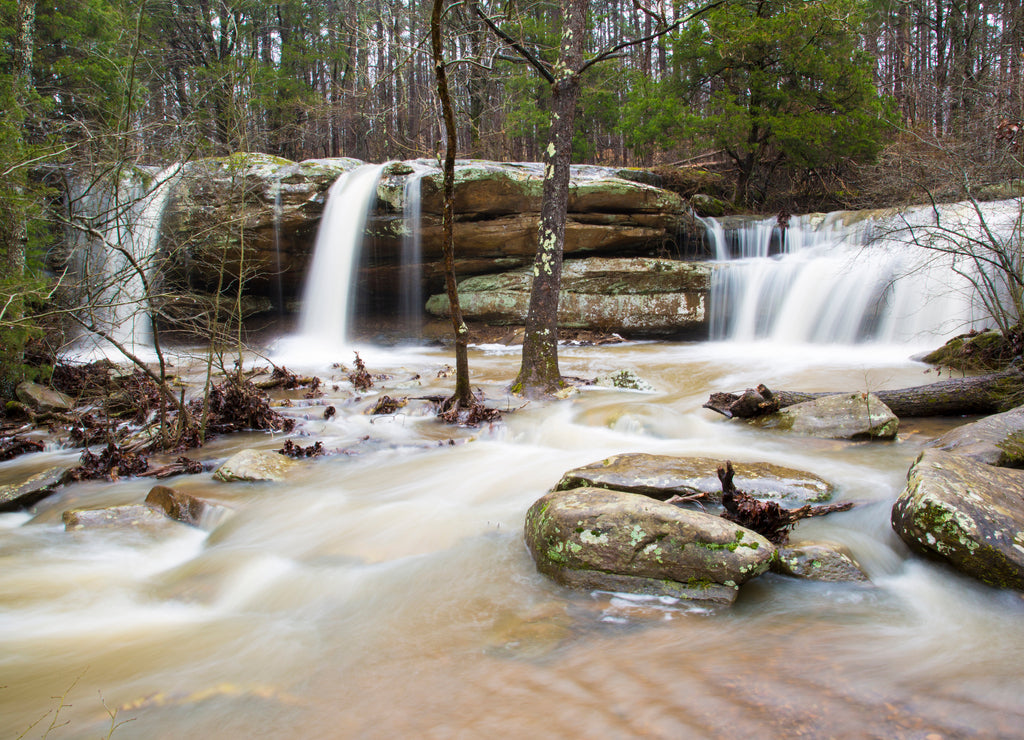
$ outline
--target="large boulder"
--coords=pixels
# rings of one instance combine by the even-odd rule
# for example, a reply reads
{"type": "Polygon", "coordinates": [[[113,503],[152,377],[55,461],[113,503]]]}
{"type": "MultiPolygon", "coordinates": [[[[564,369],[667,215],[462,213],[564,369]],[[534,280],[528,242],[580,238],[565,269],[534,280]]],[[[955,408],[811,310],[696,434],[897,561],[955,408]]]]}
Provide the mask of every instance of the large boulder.
{"type": "Polygon", "coordinates": [[[762,536],[719,517],[657,501],[646,496],[596,488],[579,488],[568,491],[552,491],[534,503],[526,515],[525,540],[540,572],[571,588],[662,594],[719,603],[731,603],[740,584],[768,569],[776,548],[762,536]]]}
{"type": "Polygon", "coordinates": [[[833,439],[893,439],[897,436],[899,422],[897,416],[872,393],[844,393],[825,396],[786,407],[773,414],[751,419],[751,423],[766,428],[773,428],[811,436],[833,439]]]}
{"type": "MultiPolygon", "coordinates": [[[[717,476],[717,469],[724,461],[712,458],[667,456],[644,453],[627,453],[613,456],[567,472],[555,487],[560,491],[582,487],[596,487],[640,494],[661,500],[700,493],[706,494],[705,500],[717,501],[721,500],[721,483],[717,476]]],[[[760,499],[771,499],[790,507],[826,501],[835,493],[832,484],[811,473],[764,462],[733,462],[735,487],[760,499]]]]}
{"type": "Polygon", "coordinates": [[[987,464],[1007,467],[1024,468],[1024,405],[1006,412],[992,415],[956,428],[933,440],[929,446],[938,449],[959,454],[987,464]]]}
{"type": "MultiPolygon", "coordinates": [[[[561,328],[610,331],[637,336],[649,336],[706,333],[708,317],[706,308],[710,287],[711,265],[650,258],[586,258],[566,261],[563,267],[558,317],[561,328]]],[[[524,269],[495,275],[480,276],[462,281],[458,287],[461,307],[465,317],[493,324],[523,324],[528,309],[533,277],[531,269],[524,269]]],[[[449,309],[447,295],[433,295],[427,302],[427,311],[438,316],[447,316],[449,309]]]]}
{"type": "Polygon", "coordinates": [[[1024,471],[993,467],[964,456],[938,450],[924,450],[910,469],[906,487],[892,508],[892,525],[901,538],[917,551],[943,559],[959,570],[994,586],[1024,589],[1024,471]]]}

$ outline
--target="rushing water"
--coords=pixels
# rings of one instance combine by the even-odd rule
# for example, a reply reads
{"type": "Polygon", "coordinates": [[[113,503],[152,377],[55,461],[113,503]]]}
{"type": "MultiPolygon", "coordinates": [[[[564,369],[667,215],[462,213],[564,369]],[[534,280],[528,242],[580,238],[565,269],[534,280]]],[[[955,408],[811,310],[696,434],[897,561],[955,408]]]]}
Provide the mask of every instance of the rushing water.
{"type": "Polygon", "coordinates": [[[403,235],[400,268],[400,295],[399,316],[403,329],[407,336],[416,339],[420,338],[424,313],[425,298],[423,294],[422,269],[422,231],[421,227],[422,211],[422,179],[430,170],[418,168],[406,178],[403,195],[403,217],[406,223],[406,228],[403,235]]]}
{"type": "MultiPolygon", "coordinates": [[[[115,738],[646,737],[1015,738],[1024,724],[1024,695],[1020,690],[1024,605],[1018,593],[996,591],[911,554],[891,531],[888,512],[919,449],[954,421],[910,422],[893,443],[822,441],[748,428],[699,408],[710,391],[766,384],[808,390],[901,387],[931,378],[899,348],[810,347],[788,354],[759,345],[649,343],[561,350],[562,370],[580,377],[631,367],[658,389],[653,394],[592,388],[567,401],[525,405],[511,398],[505,424],[477,430],[452,429],[435,423],[416,400],[393,418],[362,414],[378,394],[420,396],[447,392],[453,381],[436,377],[451,358],[441,350],[361,350],[371,371],[391,377],[357,400],[339,368],[288,366],[322,375],[327,395],[310,403],[292,391],[300,445],[316,439],[340,453],[303,462],[285,484],[222,484],[208,473],[168,479],[168,485],[234,508],[234,514],[209,534],[179,524],[157,537],[130,531],[63,531],[59,516],[64,509],[141,502],[153,482],[144,479],[70,485],[38,505],[32,515],[0,515],[0,713],[12,738],[42,717],[28,737],[40,737],[63,700],[55,738],[103,737],[116,710],[115,738]],[[567,591],[537,574],[521,538],[524,513],[566,470],[617,453],[634,451],[774,462],[813,471],[839,485],[838,499],[858,502],[853,511],[800,523],[793,540],[827,540],[847,546],[871,577],[871,585],[811,583],[767,575],[745,585],[734,608],[711,613],[665,599],[567,591]],[[321,418],[328,403],[340,411],[330,422],[321,418]]],[[[498,402],[518,366],[518,351],[493,349],[472,352],[473,383],[498,402]]],[[[212,464],[242,447],[280,448],[282,436],[255,434],[219,438],[199,452],[212,464]]],[[[0,484],[50,464],[73,462],[78,453],[55,449],[0,464],[0,484]]]]}

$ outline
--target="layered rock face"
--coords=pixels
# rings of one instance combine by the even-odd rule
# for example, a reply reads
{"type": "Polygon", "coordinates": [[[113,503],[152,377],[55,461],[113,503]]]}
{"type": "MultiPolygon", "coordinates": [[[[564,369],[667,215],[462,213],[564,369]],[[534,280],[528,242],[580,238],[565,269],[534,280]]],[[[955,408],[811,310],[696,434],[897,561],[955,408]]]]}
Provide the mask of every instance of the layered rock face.
{"type": "MultiPolygon", "coordinates": [[[[262,155],[238,155],[192,163],[178,184],[163,222],[161,247],[170,256],[167,274],[176,291],[211,291],[234,283],[240,273],[245,277],[248,294],[292,299],[299,296],[328,190],[336,178],[362,164],[352,159],[311,160],[295,163],[262,155]]],[[[660,255],[663,263],[702,248],[704,228],[677,194],[638,181],[643,173],[584,166],[574,167],[566,232],[566,261],[593,255],[623,257],[660,255]]],[[[455,208],[456,269],[460,277],[498,273],[530,264],[535,253],[543,173],[540,165],[461,161],[456,170],[455,208]]],[[[387,164],[377,188],[377,202],[368,222],[359,279],[363,297],[385,312],[403,288],[403,243],[417,225],[409,222],[408,198],[420,198],[418,271],[424,296],[443,289],[441,214],[442,208],[441,175],[436,162],[420,160],[387,164]]],[[[702,301],[691,292],[672,310],[702,322],[702,301]]],[[[669,277],[652,271],[651,280],[669,277]]],[[[575,309],[583,313],[591,307],[582,304],[575,309]]]]}

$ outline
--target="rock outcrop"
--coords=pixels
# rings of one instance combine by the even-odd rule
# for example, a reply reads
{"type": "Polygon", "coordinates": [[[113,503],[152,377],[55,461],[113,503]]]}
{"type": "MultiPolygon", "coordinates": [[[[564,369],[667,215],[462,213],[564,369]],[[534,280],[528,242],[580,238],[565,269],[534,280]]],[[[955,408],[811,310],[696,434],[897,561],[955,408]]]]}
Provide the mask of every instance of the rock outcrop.
{"type": "MultiPolygon", "coordinates": [[[[162,225],[162,248],[169,258],[168,275],[179,290],[212,291],[217,285],[221,266],[230,283],[242,268],[246,276],[246,289],[258,295],[293,297],[300,291],[329,186],[339,176],[362,163],[351,159],[318,159],[296,163],[262,154],[240,154],[190,163],[177,184],[162,225]]],[[[704,229],[677,194],[640,181],[643,173],[577,165],[573,170],[566,234],[567,256],[676,254],[703,242],[704,229]]],[[[457,271],[461,275],[493,273],[528,264],[535,252],[543,172],[541,165],[464,161],[457,165],[455,194],[457,271]]],[[[441,241],[441,176],[435,161],[423,160],[387,164],[377,190],[378,200],[367,226],[368,243],[360,273],[361,284],[377,304],[387,304],[401,288],[401,257],[403,240],[412,225],[406,222],[406,199],[416,192],[406,185],[418,183],[420,200],[420,270],[426,294],[441,291],[443,275],[441,241]]]]}
{"type": "MultiPolygon", "coordinates": [[[[707,308],[712,267],[708,264],[647,258],[591,258],[586,260],[568,260],[564,263],[559,304],[559,325],[563,328],[614,332],[636,336],[655,336],[706,335],[708,316],[707,308]]],[[[528,309],[533,276],[530,268],[494,275],[480,276],[463,280],[457,288],[464,317],[492,324],[514,325],[523,323],[528,309]]],[[[447,295],[434,295],[427,301],[427,310],[434,315],[446,316],[448,311],[447,295]]]]}
{"type": "Polygon", "coordinates": [[[910,469],[906,487],[892,508],[892,525],[899,536],[916,551],[943,559],[959,570],[993,586],[1024,589],[1024,471],[995,467],[961,455],[932,449],[924,451],[910,469]]]}
{"type": "Polygon", "coordinates": [[[587,487],[549,493],[534,503],[526,515],[525,540],[540,572],[571,588],[663,594],[684,598],[726,604],[733,602],[739,585],[768,569],[776,548],[762,536],[721,518],[698,511],[684,509],[637,494],[587,487]]]}

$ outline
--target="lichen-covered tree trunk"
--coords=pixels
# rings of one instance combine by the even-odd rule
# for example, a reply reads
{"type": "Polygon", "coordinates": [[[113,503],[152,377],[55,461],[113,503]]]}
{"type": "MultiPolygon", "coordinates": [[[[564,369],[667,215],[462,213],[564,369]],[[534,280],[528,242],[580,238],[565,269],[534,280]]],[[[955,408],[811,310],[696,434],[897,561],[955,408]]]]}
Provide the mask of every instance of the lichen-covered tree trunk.
{"type": "Polygon", "coordinates": [[[573,129],[580,86],[579,71],[582,67],[586,4],[585,0],[565,0],[562,4],[564,22],[559,59],[555,66],[552,87],[552,107],[549,140],[544,156],[544,175],[538,245],[534,263],[531,296],[526,323],[521,367],[512,391],[530,397],[548,395],[559,389],[562,383],[557,354],[557,317],[568,202],[573,129]]]}

